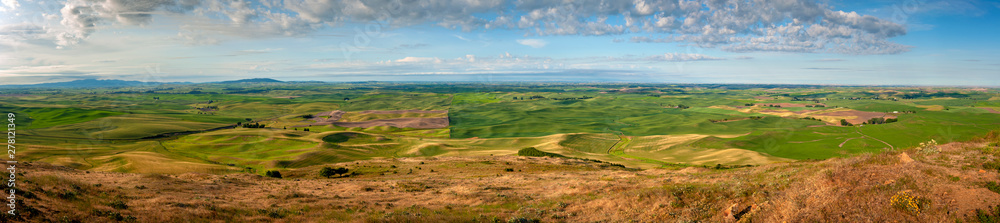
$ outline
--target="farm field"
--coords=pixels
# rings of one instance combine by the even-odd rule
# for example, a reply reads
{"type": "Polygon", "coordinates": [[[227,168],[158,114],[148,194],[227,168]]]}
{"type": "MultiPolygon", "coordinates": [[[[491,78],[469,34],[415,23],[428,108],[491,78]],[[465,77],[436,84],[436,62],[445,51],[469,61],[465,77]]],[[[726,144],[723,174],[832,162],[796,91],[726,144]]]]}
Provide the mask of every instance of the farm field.
{"type": "MultiPolygon", "coordinates": [[[[43,171],[29,179],[47,186],[35,188],[43,214],[67,208],[50,202],[68,200],[91,208],[90,213],[62,212],[67,220],[88,216],[157,221],[178,220],[174,215],[136,216],[158,202],[130,194],[148,188],[180,198],[191,195],[173,194],[206,182],[228,182],[226,192],[272,194],[263,200],[298,199],[301,205],[235,206],[230,201],[209,205],[225,220],[247,215],[247,220],[304,219],[402,221],[431,217],[443,220],[532,219],[547,221],[633,219],[696,219],[712,221],[743,218],[747,212],[750,219],[831,220],[837,216],[808,214],[818,210],[790,213],[781,212],[791,202],[811,202],[795,198],[750,193],[757,190],[805,193],[789,186],[814,185],[813,180],[842,185],[875,174],[886,180],[860,194],[828,194],[846,201],[872,195],[871,202],[885,202],[888,193],[904,187],[925,197],[942,188],[916,186],[920,182],[946,183],[948,188],[966,188],[954,196],[997,196],[980,183],[993,181],[1000,127],[1000,91],[951,88],[751,85],[607,84],[345,83],[248,82],[221,84],[216,83],[132,88],[9,89],[10,96],[0,98],[0,110],[16,115],[18,156],[43,171]],[[643,203],[635,207],[673,212],[672,218],[612,208],[600,215],[584,214],[582,209],[604,207],[593,202],[621,202],[617,196],[595,198],[594,191],[614,191],[641,198],[669,192],[672,204],[643,203]],[[82,200],[42,191],[67,185],[100,185],[116,185],[129,189],[111,193],[95,186],[61,189],[89,198],[82,200]],[[317,191],[388,193],[389,200],[358,200],[345,194],[330,198],[317,191]],[[436,192],[470,199],[454,199],[416,208],[412,199],[436,192]],[[908,171],[914,159],[924,168],[918,178],[901,177],[895,172],[908,171]],[[318,218],[314,205],[338,205],[342,208],[318,218]],[[300,189],[273,191],[251,181],[300,189]],[[324,167],[344,167],[343,172],[319,176],[324,167]],[[119,174],[129,180],[105,184],[108,174],[119,174]],[[109,202],[124,202],[133,209],[103,208],[109,202]],[[562,189],[555,196],[527,184],[562,189]],[[519,210],[526,203],[552,214],[519,210]],[[177,187],[146,185],[149,181],[175,183],[177,187]],[[763,183],[775,177],[790,179],[778,185],[763,183]],[[942,154],[923,152],[938,145],[947,150],[942,154]],[[98,191],[128,197],[110,199],[98,191]],[[722,200],[705,199],[705,195],[729,197],[722,200]],[[780,212],[785,218],[766,217],[780,212]]],[[[964,206],[951,206],[941,203],[924,215],[903,217],[910,220],[971,219],[971,211],[988,209],[997,202],[974,202],[964,206]],[[968,212],[960,216],[947,214],[952,210],[968,212]]],[[[210,204],[178,203],[174,207],[202,207],[210,204]]],[[[210,220],[211,216],[196,215],[193,219],[210,220]]],[[[231,196],[230,200],[259,198],[231,196]]]]}
{"type": "Polygon", "coordinates": [[[327,83],[240,82],[224,84],[199,84],[138,88],[13,90],[10,97],[0,97],[0,109],[16,114],[25,148],[23,157],[84,170],[147,173],[205,172],[210,173],[254,173],[381,158],[513,155],[527,147],[569,157],[598,160],[639,168],[653,168],[675,166],[753,165],[800,160],[845,157],[911,148],[932,139],[944,143],[969,140],[1000,128],[998,91],[949,88],[751,85],[598,84],[533,84],[415,83],[327,83]],[[170,167],[183,164],[192,168],[170,167]]]}

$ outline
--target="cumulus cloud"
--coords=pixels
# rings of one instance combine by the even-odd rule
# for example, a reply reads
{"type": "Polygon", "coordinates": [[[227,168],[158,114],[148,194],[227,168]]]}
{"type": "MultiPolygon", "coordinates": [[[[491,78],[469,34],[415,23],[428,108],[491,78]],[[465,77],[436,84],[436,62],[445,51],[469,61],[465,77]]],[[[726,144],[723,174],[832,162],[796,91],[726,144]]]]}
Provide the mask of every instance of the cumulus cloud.
{"type": "MultiPolygon", "coordinates": [[[[572,1],[556,0],[298,0],[253,2],[240,0],[68,0],[60,10],[61,24],[68,30],[57,35],[59,45],[73,45],[106,24],[146,25],[158,14],[185,15],[197,19],[184,19],[180,28],[188,32],[251,36],[284,35],[299,35],[319,28],[354,23],[368,23],[387,28],[431,24],[464,31],[498,29],[522,30],[527,36],[562,35],[580,35],[595,36],[640,33],[648,36],[632,38],[632,42],[688,44],[734,52],[778,51],[783,52],[822,52],[852,54],[893,54],[907,52],[911,48],[888,40],[907,33],[906,26],[878,17],[836,10],[830,5],[810,0],[636,0],[627,1],[583,0],[572,1]]],[[[534,47],[545,46],[544,42],[525,38],[517,42],[534,47]]],[[[7,7],[17,7],[14,0],[3,0],[7,7]]]]}
{"type": "Polygon", "coordinates": [[[4,7],[0,7],[0,11],[15,10],[20,7],[20,3],[16,0],[0,0],[0,3],[2,3],[4,7]]]}
{"type": "Polygon", "coordinates": [[[535,48],[541,48],[547,45],[548,43],[547,41],[540,39],[519,39],[515,41],[517,42],[517,43],[535,48]]]}
{"type": "Polygon", "coordinates": [[[60,12],[62,16],[61,24],[70,30],[61,34],[59,44],[64,46],[72,44],[90,35],[96,28],[98,24],[109,22],[115,22],[130,25],[144,25],[151,21],[154,14],[170,12],[176,13],[190,11],[201,3],[197,0],[116,0],[100,1],[78,0],[71,0],[66,2],[60,12]]]}

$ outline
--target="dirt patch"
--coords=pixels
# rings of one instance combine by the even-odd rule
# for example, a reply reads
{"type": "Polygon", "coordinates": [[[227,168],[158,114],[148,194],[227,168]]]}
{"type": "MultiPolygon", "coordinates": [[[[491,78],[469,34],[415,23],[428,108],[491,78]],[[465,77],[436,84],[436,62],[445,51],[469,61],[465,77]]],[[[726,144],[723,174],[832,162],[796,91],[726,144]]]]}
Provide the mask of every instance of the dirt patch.
{"type": "Polygon", "coordinates": [[[981,108],[992,113],[1000,114],[1000,110],[995,109],[991,108],[981,108]]]}
{"type": "Polygon", "coordinates": [[[332,124],[343,127],[358,127],[365,128],[377,126],[388,126],[400,128],[432,129],[439,128],[444,128],[448,126],[449,122],[448,118],[398,118],[394,119],[383,119],[366,121],[356,122],[333,122],[332,124]]]}
{"type": "Polygon", "coordinates": [[[916,105],[916,107],[923,108],[924,108],[928,111],[940,111],[944,110],[944,106],[940,105],[916,105]]]}
{"type": "Polygon", "coordinates": [[[302,97],[300,96],[277,96],[272,98],[277,98],[292,99],[299,97],[302,97]]]}
{"type": "Polygon", "coordinates": [[[895,116],[880,112],[871,112],[851,110],[843,111],[835,111],[816,114],[814,115],[819,116],[831,116],[836,117],[840,119],[845,119],[852,124],[861,124],[873,118],[898,118],[895,116]]]}
{"type": "Polygon", "coordinates": [[[339,110],[332,111],[326,112],[321,112],[314,115],[314,118],[308,119],[314,121],[313,123],[305,125],[296,125],[292,127],[305,127],[317,125],[329,125],[334,123],[340,119],[346,112],[339,110]]]}
{"type": "MultiPolygon", "coordinates": [[[[761,104],[757,104],[757,106],[764,107],[766,107],[770,105],[772,106],[791,107],[806,107],[807,104],[803,104],[789,103],[765,103],[761,104]]],[[[826,106],[823,104],[808,104],[809,105],[821,105],[826,106]]]]}
{"type": "Polygon", "coordinates": [[[448,113],[448,111],[446,110],[365,110],[367,111],[362,111],[357,113],[364,114],[394,114],[415,113],[448,113]]]}

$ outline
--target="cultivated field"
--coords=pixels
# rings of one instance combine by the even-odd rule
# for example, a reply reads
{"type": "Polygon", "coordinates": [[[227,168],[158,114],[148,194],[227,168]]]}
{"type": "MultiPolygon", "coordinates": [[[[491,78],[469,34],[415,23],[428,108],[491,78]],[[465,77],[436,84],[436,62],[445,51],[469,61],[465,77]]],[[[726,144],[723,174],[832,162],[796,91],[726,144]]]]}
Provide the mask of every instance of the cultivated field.
{"type": "MultiPolygon", "coordinates": [[[[972,141],[1000,129],[1000,92],[995,89],[755,85],[590,84],[362,83],[246,83],[172,85],[126,88],[11,89],[0,100],[0,110],[17,114],[19,156],[53,173],[74,173],[74,177],[42,180],[38,182],[69,181],[89,185],[120,173],[132,180],[104,184],[133,188],[146,174],[158,181],[195,185],[235,179],[245,186],[216,191],[234,194],[225,205],[208,202],[174,204],[178,210],[199,211],[210,208],[233,215],[261,210],[271,217],[248,214],[248,220],[293,219],[321,216],[325,219],[371,219],[391,221],[410,218],[415,213],[457,214],[461,220],[481,217],[470,213],[501,213],[482,217],[523,217],[548,221],[603,220],[636,217],[653,221],[665,219],[723,220],[718,214],[729,205],[754,205],[755,218],[763,220],[837,220],[824,213],[802,212],[786,213],[778,210],[795,202],[814,202],[790,196],[801,192],[786,186],[815,184],[844,185],[862,174],[845,167],[907,152],[923,165],[937,165],[908,172],[915,164],[890,163],[886,168],[935,177],[960,176],[953,184],[969,186],[991,178],[973,174],[976,162],[989,162],[995,158],[913,154],[921,144],[933,140],[942,144],[972,141]],[[801,177],[785,186],[766,186],[768,191],[786,191],[785,195],[755,195],[751,192],[701,186],[725,182],[758,182],[716,179],[730,177],[757,176],[775,168],[788,169],[790,174],[849,176],[848,180],[801,177]],[[301,205],[253,206],[253,210],[229,206],[264,189],[258,178],[277,171],[286,177],[310,180],[300,183],[270,179],[264,182],[300,189],[266,192],[271,200],[288,196],[303,200],[301,205]],[[586,213],[582,211],[620,203],[622,198],[599,199],[589,195],[601,191],[655,199],[613,212],[586,213]],[[347,167],[353,171],[336,181],[316,180],[318,169],[325,166],[347,167]],[[420,206],[406,199],[414,192],[451,196],[438,205],[420,206]],[[378,191],[398,192],[378,201],[351,198],[357,189],[373,195],[378,191]],[[686,190],[727,194],[724,200],[684,194],[686,190]],[[510,211],[512,203],[534,203],[536,212],[510,211]],[[559,158],[516,158],[523,150],[559,158]],[[539,187],[563,190],[548,196],[544,189],[527,186],[552,179],[539,187]],[[339,214],[324,215],[314,210],[339,207],[339,214]],[[445,172],[456,177],[438,181],[431,177],[445,172]],[[335,191],[340,197],[332,200],[323,191],[335,191]],[[406,169],[423,175],[399,175],[406,169]],[[717,173],[711,169],[741,168],[717,173]],[[959,159],[966,164],[944,164],[959,159]],[[791,171],[804,166],[815,169],[791,171]]],[[[941,218],[925,218],[915,214],[908,219],[938,219],[962,217],[933,209],[941,218]]],[[[940,189],[926,189],[921,196],[939,198],[940,189]]],[[[823,186],[824,193],[857,196],[823,186]]],[[[90,186],[77,192],[86,194],[105,190],[90,186]]],[[[997,195],[981,191],[959,192],[989,197],[997,195]]],[[[155,221],[177,219],[167,215],[149,218],[155,221]]],[[[887,180],[901,180],[899,173],[891,173],[887,180]]],[[[876,193],[895,193],[906,185],[876,193]]],[[[960,209],[985,208],[986,202],[960,209]]],[[[157,202],[135,200],[149,208],[157,202]]],[[[155,186],[157,191],[174,190],[166,186],[155,186]]],[[[192,219],[212,219],[201,215],[192,219]]]]}

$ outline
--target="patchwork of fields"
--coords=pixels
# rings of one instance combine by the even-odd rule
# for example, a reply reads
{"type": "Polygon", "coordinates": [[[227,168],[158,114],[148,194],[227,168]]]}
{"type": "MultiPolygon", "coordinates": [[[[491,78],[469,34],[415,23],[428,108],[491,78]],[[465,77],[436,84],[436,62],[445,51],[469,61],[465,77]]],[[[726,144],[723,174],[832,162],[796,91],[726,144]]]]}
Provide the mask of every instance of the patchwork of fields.
{"type": "Polygon", "coordinates": [[[910,148],[932,139],[943,143],[966,140],[1000,129],[1000,94],[997,90],[977,91],[958,88],[919,88],[802,86],[621,84],[441,84],[365,83],[325,84],[313,83],[234,83],[103,89],[25,89],[0,98],[0,111],[16,113],[23,158],[86,170],[146,173],[174,173],[195,172],[218,173],[246,172],[260,174],[268,170],[290,169],[371,159],[440,156],[488,156],[513,155],[527,147],[575,158],[590,159],[643,168],[695,165],[753,165],[807,159],[821,159],[910,148]],[[948,92],[947,97],[934,96],[938,92],[948,92]]]}

